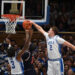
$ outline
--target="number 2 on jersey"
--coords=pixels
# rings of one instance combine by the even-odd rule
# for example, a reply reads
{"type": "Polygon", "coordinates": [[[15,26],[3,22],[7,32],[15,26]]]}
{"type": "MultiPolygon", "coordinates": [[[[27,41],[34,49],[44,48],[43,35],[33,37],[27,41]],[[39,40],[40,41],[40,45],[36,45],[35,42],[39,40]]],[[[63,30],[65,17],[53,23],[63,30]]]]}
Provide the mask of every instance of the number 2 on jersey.
{"type": "Polygon", "coordinates": [[[50,45],[50,50],[54,50],[52,48],[52,45],[50,45]]]}
{"type": "Polygon", "coordinates": [[[14,61],[11,61],[12,66],[13,70],[15,68],[14,61]]]}

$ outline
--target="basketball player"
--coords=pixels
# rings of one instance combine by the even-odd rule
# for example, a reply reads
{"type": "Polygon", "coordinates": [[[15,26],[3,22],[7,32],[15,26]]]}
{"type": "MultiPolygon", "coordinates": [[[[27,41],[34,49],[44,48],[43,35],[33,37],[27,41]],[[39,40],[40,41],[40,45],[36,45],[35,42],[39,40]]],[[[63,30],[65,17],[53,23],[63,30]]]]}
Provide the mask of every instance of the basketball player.
{"type": "Polygon", "coordinates": [[[39,31],[45,36],[47,44],[48,60],[48,68],[47,75],[64,75],[63,61],[61,54],[61,50],[60,45],[62,44],[71,48],[74,50],[75,50],[75,46],[70,43],[57,35],[58,31],[59,30],[55,27],[51,27],[48,32],[46,32],[42,29],[43,28],[39,26],[39,25],[35,23],[30,21],[36,28],[38,31],[39,31]]]}
{"type": "Polygon", "coordinates": [[[25,50],[29,49],[28,48],[30,39],[31,31],[27,30],[26,31],[26,40],[24,46],[20,52],[16,55],[15,56],[15,51],[14,47],[11,46],[11,43],[9,39],[7,38],[6,40],[8,44],[9,42],[9,47],[7,51],[8,58],[8,62],[10,66],[9,66],[11,69],[11,75],[24,75],[24,69],[23,62],[21,58],[22,55],[24,54],[25,50]]]}
{"type": "Polygon", "coordinates": [[[28,51],[25,52],[22,57],[23,57],[24,67],[24,75],[36,75],[36,72],[33,65],[33,50],[35,50],[35,48],[34,44],[30,44],[28,51]]]}

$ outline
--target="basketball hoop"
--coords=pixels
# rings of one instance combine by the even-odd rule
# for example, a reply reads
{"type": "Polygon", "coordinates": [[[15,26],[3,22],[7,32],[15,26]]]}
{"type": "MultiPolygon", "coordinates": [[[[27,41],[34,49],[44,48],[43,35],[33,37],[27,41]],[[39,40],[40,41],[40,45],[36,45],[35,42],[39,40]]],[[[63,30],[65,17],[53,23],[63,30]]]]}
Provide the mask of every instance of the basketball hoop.
{"type": "Polygon", "coordinates": [[[20,15],[10,14],[6,14],[2,15],[2,18],[7,19],[9,20],[5,22],[6,28],[6,33],[16,34],[14,33],[16,33],[15,29],[17,24],[17,21],[16,20],[20,18],[20,15]]]}

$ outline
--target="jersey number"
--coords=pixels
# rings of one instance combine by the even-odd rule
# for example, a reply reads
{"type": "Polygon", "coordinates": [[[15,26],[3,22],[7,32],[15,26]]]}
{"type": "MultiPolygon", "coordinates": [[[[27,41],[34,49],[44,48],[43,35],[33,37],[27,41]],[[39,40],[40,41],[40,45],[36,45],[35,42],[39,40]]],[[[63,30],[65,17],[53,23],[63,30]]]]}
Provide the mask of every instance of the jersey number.
{"type": "Polygon", "coordinates": [[[54,50],[52,48],[52,45],[50,45],[50,50],[54,50]]]}
{"type": "Polygon", "coordinates": [[[13,70],[15,68],[14,61],[11,61],[12,67],[13,70]]]}

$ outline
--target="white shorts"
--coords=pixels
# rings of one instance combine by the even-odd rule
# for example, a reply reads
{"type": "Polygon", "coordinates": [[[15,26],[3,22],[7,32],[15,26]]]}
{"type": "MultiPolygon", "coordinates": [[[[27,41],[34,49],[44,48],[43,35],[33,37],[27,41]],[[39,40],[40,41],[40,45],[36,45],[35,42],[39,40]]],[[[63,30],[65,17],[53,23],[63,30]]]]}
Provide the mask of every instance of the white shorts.
{"type": "Polygon", "coordinates": [[[47,75],[64,75],[64,68],[63,59],[61,58],[57,60],[48,60],[48,68],[47,75]]]}

